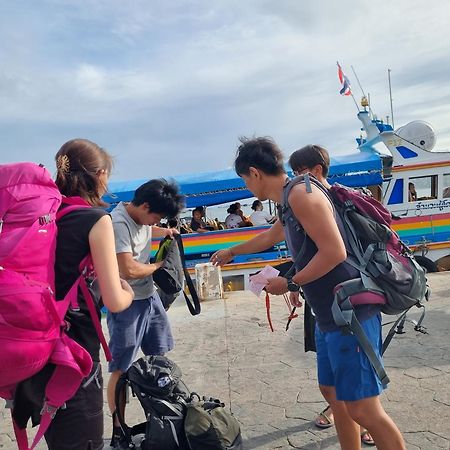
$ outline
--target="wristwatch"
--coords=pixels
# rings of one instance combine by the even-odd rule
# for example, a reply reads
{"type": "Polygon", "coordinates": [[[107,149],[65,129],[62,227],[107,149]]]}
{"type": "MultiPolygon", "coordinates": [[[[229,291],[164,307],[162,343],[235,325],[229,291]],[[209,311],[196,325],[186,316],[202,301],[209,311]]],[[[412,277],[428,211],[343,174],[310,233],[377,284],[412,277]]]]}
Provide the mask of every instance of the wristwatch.
{"type": "Polygon", "coordinates": [[[300,289],[300,285],[293,281],[292,278],[293,277],[291,277],[287,279],[287,287],[289,292],[298,292],[300,289]]]}

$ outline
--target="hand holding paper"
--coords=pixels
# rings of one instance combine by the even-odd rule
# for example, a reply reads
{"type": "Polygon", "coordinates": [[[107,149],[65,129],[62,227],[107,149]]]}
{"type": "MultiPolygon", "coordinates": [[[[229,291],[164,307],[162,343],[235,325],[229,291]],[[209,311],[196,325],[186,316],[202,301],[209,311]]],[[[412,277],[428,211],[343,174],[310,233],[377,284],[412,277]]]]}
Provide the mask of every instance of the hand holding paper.
{"type": "Polygon", "coordinates": [[[269,278],[273,278],[278,276],[280,272],[276,269],[271,266],[267,265],[261,271],[254,275],[250,276],[249,290],[259,297],[262,291],[267,284],[269,278]]]}

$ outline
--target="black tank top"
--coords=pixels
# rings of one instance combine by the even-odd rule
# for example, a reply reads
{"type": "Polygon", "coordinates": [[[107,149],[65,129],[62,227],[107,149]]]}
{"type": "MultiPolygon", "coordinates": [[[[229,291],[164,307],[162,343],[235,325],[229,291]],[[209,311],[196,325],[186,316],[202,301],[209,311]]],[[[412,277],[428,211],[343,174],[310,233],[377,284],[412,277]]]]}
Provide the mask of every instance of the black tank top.
{"type": "MultiPolygon", "coordinates": [[[[317,324],[321,331],[326,332],[338,330],[339,328],[334,321],[331,309],[332,304],[334,300],[334,290],[335,286],[342,282],[359,277],[359,271],[344,261],[322,277],[314,281],[301,286],[305,297],[314,312],[317,324]]],[[[285,204],[283,208],[283,213],[282,222],[288,247],[294,261],[303,246],[304,252],[302,259],[295,264],[296,273],[302,270],[312,259],[318,250],[314,242],[304,232],[302,228],[289,205],[285,204]]],[[[359,321],[364,320],[378,313],[381,308],[377,305],[359,305],[355,307],[355,312],[359,321]]],[[[287,183],[284,187],[283,197],[287,200],[291,189],[296,183],[295,179],[287,183]]],[[[343,225],[338,215],[335,213],[335,219],[344,242],[346,241],[343,225]]]]}
{"type": "MultiPolygon", "coordinates": [[[[79,265],[90,251],[89,242],[89,233],[99,219],[108,213],[100,208],[86,208],[70,212],[58,221],[58,232],[55,265],[55,277],[56,299],[61,301],[79,276],[79,265]]],[[[68,335],[88,351],[95,362],[99,361],[100,342],[90,317],[84,298],[79,290],[78,295],[79,311],[67,310],[66,320],[69,324],[68,335]]],[[[99,291],[94,282],[92,291],[94,300],[96,304],[97,313],[100,318],[102,304],[99,291]]]]}

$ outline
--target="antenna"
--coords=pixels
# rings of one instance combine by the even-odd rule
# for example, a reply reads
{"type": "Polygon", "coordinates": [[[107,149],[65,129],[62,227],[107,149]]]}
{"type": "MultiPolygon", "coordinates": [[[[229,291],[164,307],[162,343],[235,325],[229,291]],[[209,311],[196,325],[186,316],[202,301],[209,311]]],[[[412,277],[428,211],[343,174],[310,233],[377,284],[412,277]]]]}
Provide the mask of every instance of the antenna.
{"type": "Polygon", "coordinates": [[[394,125],[394,121],[393,104],[392,94],[391,85],[391,76],[390,78],[391,69],[388,69],[388,76],[389,90],[390,102],[391,114],[392,124],[392,128],[395,129],[394,125]]]}

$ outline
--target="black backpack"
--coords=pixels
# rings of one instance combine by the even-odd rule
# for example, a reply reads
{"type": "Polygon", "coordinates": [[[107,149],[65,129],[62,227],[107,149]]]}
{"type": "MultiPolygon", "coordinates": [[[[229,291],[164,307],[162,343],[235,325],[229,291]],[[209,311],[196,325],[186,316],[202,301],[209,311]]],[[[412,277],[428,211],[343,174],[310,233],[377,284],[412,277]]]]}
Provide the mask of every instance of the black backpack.
{"type": "Polygon", "coordinates": [[[123,434],[120,440],[121,448],[135,448],[134,438],[139,435],[144,435],[139,448],[143,450],[189,450],[184,431],[184,422],[187,406],[186,402],[190,396],[189,391],[182,381],[182,373],[178,366],[171,360],[163,356],[146,356],[139,359],[120,377],[116,387],[115,396],[116,412],[123,434]],[[124,400],[127,385],[131,388],[132,394],[138,398],[145,413],[146,421],[132,427],[128,426],[122,417],[120,405],[124,400]]]}
{"type": "Polygon", "coordinates": [[[159,294],[166,311],[182,290],[189,310],[192,315],[198,315],[201,311],[200,302],[195,288],[186,266],[184,251],[181,237],[178,233],[172,237],[165,237],[160,243],[159,248],[155,256],[155,262],[164,261],[163,266],[153,273],[153,279],[159,289],[159,294]],[[183,290],[184,280],[185,278],[190,293],[192,297],[192,302],[183,290]]]}

